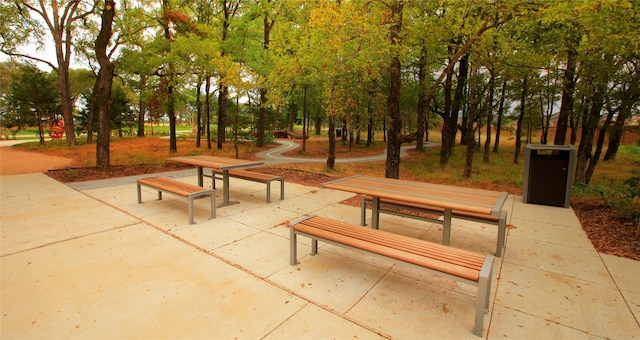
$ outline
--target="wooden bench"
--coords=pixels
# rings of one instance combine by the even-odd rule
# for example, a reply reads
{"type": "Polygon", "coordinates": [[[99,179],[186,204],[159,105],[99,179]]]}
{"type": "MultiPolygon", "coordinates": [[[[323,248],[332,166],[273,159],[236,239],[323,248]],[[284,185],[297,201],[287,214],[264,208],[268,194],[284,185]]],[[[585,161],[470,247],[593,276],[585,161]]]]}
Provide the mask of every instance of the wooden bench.
{"type": "MultiPolygon", "coordinates": [[[[444,209],[439,207],[427,206],[403,201],[387,199],[381,199],[379,212],[438,223],[442,224],[443,221],[425,216],[409,214],[388,209],[388,208],[402,209],[414,212],[443,216],[444,214],[444,209]]],[[[490,215],[460,211],[453,209],[451,217],[478,222],[485,222],[497,225],[498,229],[496,248],[496,256],[501,257],[503,247],[505,243],[506,233],[507,215],[507,211],[501,211],[499,215],[490,215]]],[[[361,195],[361,225],[366,226],[366,204],[372,201],[371,196],[361,195]]],[[[443,235],[443,244],[449,244],[449,235],[443,235]]]]}
{"type": "Polygon", "coordinates": [[[401,263],[473,285],[478,287],[474,332],[478,336],[482,336],[483,332],[484,314],[488,311],[491,292],[492,273],[494,256],[490,255],[485,255],[379,230],[366,228],[322,217],[312,215],[304,217],[290,224],[290,263],[293,267],[298,264],[297,257],[297,234],[312,238],[311,255],[317,254],[318,249],[317,240],[374,255],[383,257],[397,263],[401,263]]]}
{"type": "Polygon", "coordinates": [[[188,198],[189,223],[194,225],[194,210],[193,203],[195,199],[210,196],[211,198],[211,219],[215,218],[215,189],[209,189],[185,183],[162,177],[148,177],[148,178],[137,179],[137,193],[138,203],[142,203],[141,186],[145,186],[153,188],[158,191],[158,200],[162,200],[162,192],[165,192],[188,198]]]}
{"type": "MultiPolygon", "coordinates": [[[[265,174],[252,171],[242,170],[237,169],[235,170],[229,170],[229,177],[252,181],[254,182],[265,183],[267,188],[266,195],[266,202],[269,203],[271,202],[270,195],[271,197],[271,182],[278,181],[280,182],[280,200],[284,200],[284,177],[275,175],[265,174]]],[[[215,182],[217,180],[223,180],[222,174],[223,174],[222,170],[212,170],[213,188],[216,189],[215,182]]]]}

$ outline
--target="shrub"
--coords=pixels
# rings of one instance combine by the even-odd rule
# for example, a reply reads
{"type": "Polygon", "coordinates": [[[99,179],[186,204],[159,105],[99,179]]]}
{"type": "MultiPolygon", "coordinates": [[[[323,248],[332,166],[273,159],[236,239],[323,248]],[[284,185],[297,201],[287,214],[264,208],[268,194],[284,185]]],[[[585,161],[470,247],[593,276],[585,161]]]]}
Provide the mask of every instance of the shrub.
{"type": "Polygon", "coordinates": [[[635,221],[638,226],[636,232],[636,236],[640,237],[640,177],[634,177],[629,178],[622,183],[617,185],[611,185],[601,188],[606,205],[607,204],[618,211],[623,219],[635,221]]]}

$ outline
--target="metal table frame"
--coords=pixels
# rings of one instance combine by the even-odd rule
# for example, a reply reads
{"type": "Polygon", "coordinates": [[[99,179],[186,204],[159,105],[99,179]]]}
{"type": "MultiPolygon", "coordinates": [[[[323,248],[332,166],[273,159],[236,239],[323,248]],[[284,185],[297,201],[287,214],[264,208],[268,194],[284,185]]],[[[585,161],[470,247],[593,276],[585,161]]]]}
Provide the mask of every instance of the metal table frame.
{"type": "Polygon", "coordinates": [[[198,156],[192,156],[172,157],[165,159],[169,162],[192,165],[197,167],[198,183],[199,186],[203,187],[204,183],[203,177],[208,177],[211,175],[205,175],[203,169],[206,168],[222,171],[223,179],[223,202],[218,205],[218,207],[239,203],[240,202],[230,200],[229,189],[229,169],[242,169],[263,166],[265,162],[259,161],[252,161],[214,156],[196,155],[198,156]]]}
{"type": "Polygon", "coordinates": [[[443,233],[442,244],[449,245],[450,239],[453,210],[459,211],[497,216],[501,215],[501,210],[509,193],[486,190],[460,187],[379,177],[357,175],[322,184],[320,187],[351,192],[372,197],[372,228],[379,229],[380,200],[383,198],[421,204],[428,206],[439,207],[443,209],[443,233]]]}

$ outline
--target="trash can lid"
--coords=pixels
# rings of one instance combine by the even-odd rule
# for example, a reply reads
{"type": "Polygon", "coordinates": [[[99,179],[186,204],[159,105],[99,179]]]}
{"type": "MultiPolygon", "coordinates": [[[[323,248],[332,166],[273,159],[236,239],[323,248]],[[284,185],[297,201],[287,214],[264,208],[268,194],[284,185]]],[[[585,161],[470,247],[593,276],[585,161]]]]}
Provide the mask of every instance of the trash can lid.
{"type": "Polygon", "coordinates": [[[575,150],[575,146],[573,145],[568,144],[564,145],[557,145],[535,144],[526,144],[526,148],[528,149],[535,150],[555,150],[562,151],[571,150],[575,150]]]}

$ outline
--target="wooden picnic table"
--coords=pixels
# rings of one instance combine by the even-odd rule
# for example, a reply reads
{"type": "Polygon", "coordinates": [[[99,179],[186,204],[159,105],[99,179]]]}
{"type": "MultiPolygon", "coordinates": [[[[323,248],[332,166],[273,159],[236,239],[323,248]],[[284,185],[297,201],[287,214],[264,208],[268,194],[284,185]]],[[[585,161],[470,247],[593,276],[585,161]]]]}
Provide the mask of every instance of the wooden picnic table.
{"type": "Polygon", "coordinates": [[[215,156],[198,155],[194,156],[171,157],[166,159],[169,162],[186,164],[196,166],[198,170],[198,185],[202,187],[204,182],[202,177],[213,177],[204,174],[203,169],[206,168],[221,171],[223,176],[223,202],[217,206],[222,206],[239,203],[235,201],[230,201],[229,194],[229,170],[234,169],[239,169],[257,167],[265,164],[261,161],[252,161],[215,156]]]}
{"type": "Polygon", "coordinates": [[[438,207],[444,210],[443,217],[443,244],[448,245],[450,240],[452,211],[471,213],[494,216],[499,216],[509,193],[486,190],[460,187],[396,179],[358,175],[322,184],[322,187],[356,193],[372,197],[372,228],[379,229],[379,216],[380,200],[385,199],[412,204],[416,204],[431,207],[438,207]]]}

